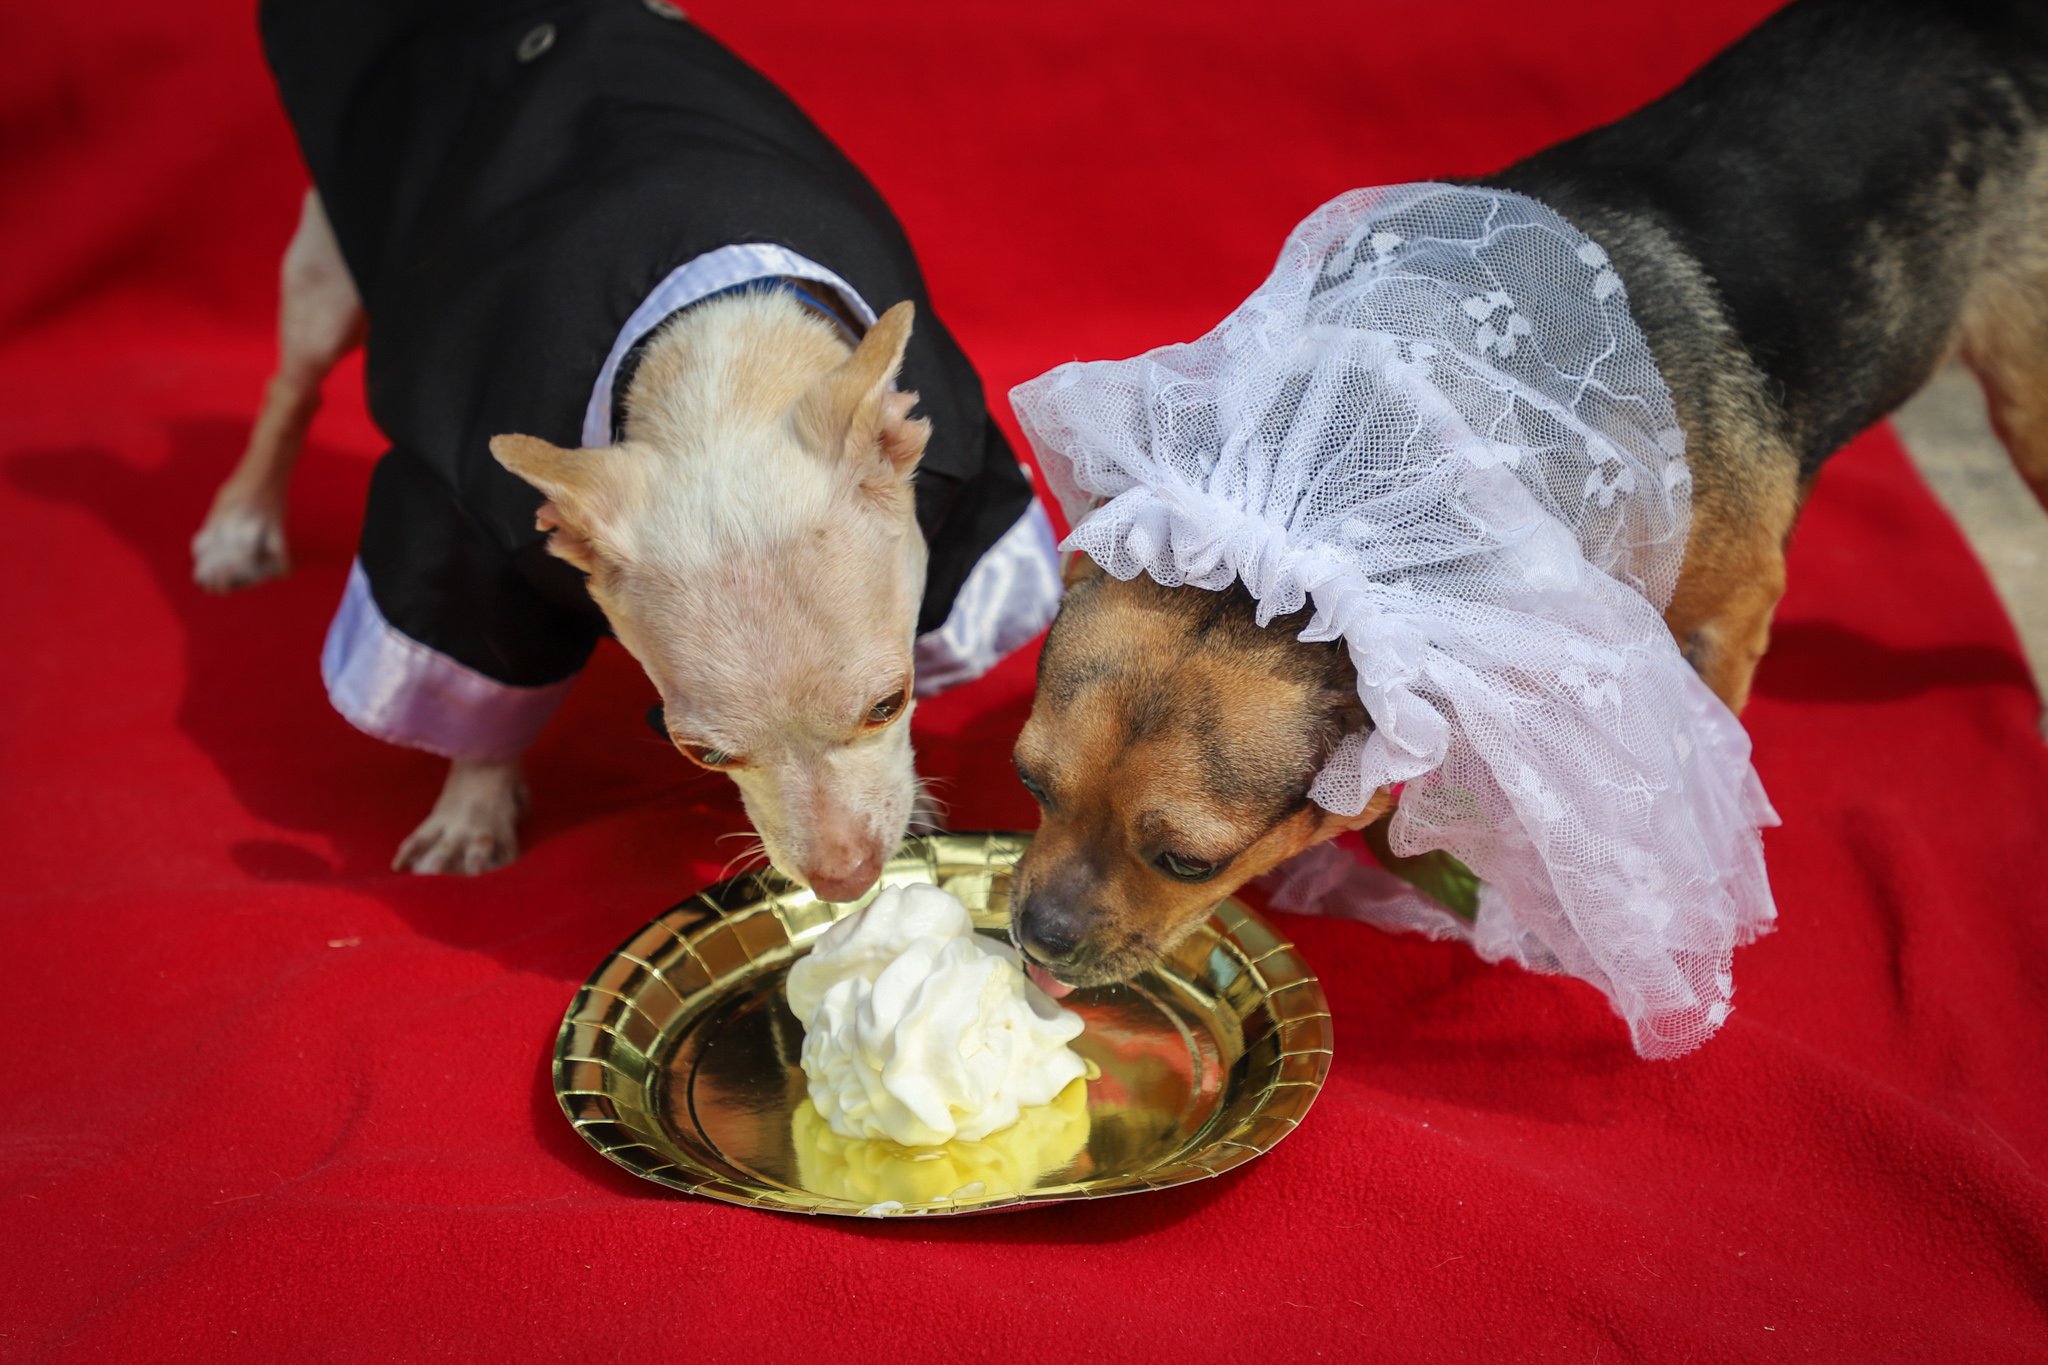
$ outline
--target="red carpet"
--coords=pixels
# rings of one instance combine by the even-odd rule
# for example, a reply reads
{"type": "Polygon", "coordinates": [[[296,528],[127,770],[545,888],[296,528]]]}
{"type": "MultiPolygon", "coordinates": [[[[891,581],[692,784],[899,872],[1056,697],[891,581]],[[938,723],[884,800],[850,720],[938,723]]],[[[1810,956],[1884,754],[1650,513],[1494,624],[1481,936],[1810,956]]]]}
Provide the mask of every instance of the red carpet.
{"type": "MultiPolygon", "coordinates": [[[[534,755],[530,853],[511,870],[475,882],[406,879],[383,868],[437,789],[438,764],[356,735],[324,705],[316,655],[348,561],[374,441],[349,367],[315,433],[292,522],[295,576],[246,596],[212,601],[189,585],[186,540],[239,448],[269,361],[275,269],[301,182],[242,4],[111,4],[14,7],[0,85],[0,570],[10,651],[0,673],[0,830],[7,875],[0,943],[16,1031],[0,1119],[0,1358],[21,1359],[1092,1359],[2018,1360],[2048,1358],[2048,773],[2029,676],[1977,564],[1882,432],[1829,467],[1795,546],[1791,594],[1748,721],[1785,826],[1767,841],[1783,927],[1737,957],[1738,1009],[1720,1037],[1682,1063],[1642,1064],[1595,992],[1339,921],[1286,919],[1332,994],[1340,1047],[1325,1097],[1299,1135],[1234,1177],[1157,1195],[1013,1216],[886,1226],[773,1216],[669,1195],[600,1161],[556,1112],[545,1065],[558,1018],[582,976],[631,930],[714,874],[741,815],[724,781],[695,775],[641,727],[649,688],[611,648],[534,755]]],[[[940,303],[997,393],[1063,358],[1126,353],[1206,328],[1262,276],[1288,225],[1343,187],[1482,170],[1653,96],[1769,8],[1756,0],[1686,6],[1270,4],[1225,17],[1169,0],[1012,6],[704,4],[696,15],[792,90],[876,177],[920,242],[940,303]]],[[[1028,706],[1030,658],[920,712],[925,767],[949,779],[961,826],[1019,827],[1031,810],[1001,759],[1028,706]]]]}

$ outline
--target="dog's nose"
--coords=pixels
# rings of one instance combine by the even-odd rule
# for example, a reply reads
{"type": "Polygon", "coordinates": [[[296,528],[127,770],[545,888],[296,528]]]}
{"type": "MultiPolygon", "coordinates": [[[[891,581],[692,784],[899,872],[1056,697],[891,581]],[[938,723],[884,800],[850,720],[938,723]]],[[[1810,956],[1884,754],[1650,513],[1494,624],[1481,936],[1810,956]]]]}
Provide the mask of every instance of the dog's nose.
{"type": "Polygon", "coordinates": [[[852,862],[829,870],[815,869],[807,871],[805,879],[819,899],[836,903],[850,902],[857,899],[873,886],[879,871],[877,863],[870,855],[862,854],[852,862]]]}
{"type": "Polygon", "coordinates": [[[1054,968],[1072,965],[1088,933],[1090,916],[1070,902],[1032,896],[1020,909],[1016,925],[1019,944],[1028,955],[1044,966],[1054,968]]]}

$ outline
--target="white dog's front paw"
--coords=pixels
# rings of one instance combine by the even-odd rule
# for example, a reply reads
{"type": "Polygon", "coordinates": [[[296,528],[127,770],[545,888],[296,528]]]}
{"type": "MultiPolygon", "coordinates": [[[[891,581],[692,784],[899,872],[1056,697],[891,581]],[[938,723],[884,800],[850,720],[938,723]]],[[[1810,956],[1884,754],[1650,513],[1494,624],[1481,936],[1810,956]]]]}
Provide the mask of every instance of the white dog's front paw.
{"type": "Polygon", "coordinates": [[[504,866],[518,857],[517,825],[526,803],[526,791],[515,762],[502,764],[455,764],[430,816],[403,842],[392,864],[394,870],[426,875],[441,874],[475,875],[504,866]]]}
{"type": "Polygon", "coordinates": [[[209,592],[226,593],[285,574],[289,567],[281,511],[258,504],[239,501],[217,502],[191,543],[194,581],[209,592]]]}

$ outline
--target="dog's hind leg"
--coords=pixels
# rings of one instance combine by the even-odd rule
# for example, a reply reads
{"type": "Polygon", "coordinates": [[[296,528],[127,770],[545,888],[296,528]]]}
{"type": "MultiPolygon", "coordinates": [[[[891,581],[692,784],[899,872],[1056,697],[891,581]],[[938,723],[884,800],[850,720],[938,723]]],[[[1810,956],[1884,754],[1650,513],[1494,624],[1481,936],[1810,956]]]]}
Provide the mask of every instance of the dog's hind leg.
{"type": "Polygon", "coordinates": [[[1795,468],[1789,457],[1772,456],[1742,463],[1740,486],[1718,487],[1703,479],[1695,498],[1694,521],[1681,576],[1665,618],[1683,654],[1715,694],[1738,715],[1746,704],[1756,666],[1768,648],[1772,618],[1786,585],[1785,549],[1797,515],[1801,495],[1795,468]]]}
{"type": "Polygon", "coordinates": [[[2048,510],[2048,132],[2036,133],[2031,162],[1987,219],[1978,270],[1959,322],[1959,352],[1982,384],[1993,428],[2037,500],[2048,510]]]}
{"type": "Polygon", "coordinates": [[[528,801],[518,759],[497,762],[453,761],[441,793],[430,815],[404,842],[393,861],[393,869],[424,874],[447,873],[474,875],[505,865],[518,856],[517,825],[528,801]]]}
{"type": "Polygon", "coordinates": [[[364,321],[360,300],[316,192],[307,192],[296,230],[282,262],[278,369],[267,385],[264,401],[241,460],[217,492],[205,521],[192,540],[194,581],[210,591],[226,592],[281,575],[289,566],[282,525],[290,480],[326,376],[363,339],[364,321]]]}
{"type": "Polygon", "coordinates": [[[2048,510],[2048,256],[2044,256],[2042,278],[1998,291],[1998,300],[1975,308],[1966,326],[1962,354],[1983,387],[1992,426],[2016,467],[2038,501],[2048,510]]]}
{"type": "MultiPolygon", "coordinates": [[[[1982,384],[1991,424],[2017,470],[2044,510],[2048,510],[2048,249],[2036,249],[2031,278],[2015,281],[2008,274],[1983,291],[1986,297],[1973,306],[1965,324],[1961,355],[1982,384]]],[[[2048,711],[2044,711],[2040,725],[2044,739],[2048,739],[2048,711]]]]}

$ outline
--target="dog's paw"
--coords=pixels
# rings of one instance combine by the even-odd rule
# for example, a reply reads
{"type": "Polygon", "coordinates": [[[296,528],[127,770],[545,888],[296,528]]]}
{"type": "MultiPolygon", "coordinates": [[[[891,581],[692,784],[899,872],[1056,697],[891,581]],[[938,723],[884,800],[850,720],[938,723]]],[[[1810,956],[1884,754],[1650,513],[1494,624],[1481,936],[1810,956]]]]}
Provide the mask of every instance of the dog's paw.
{"type": "Polygon", "coordinates": [[[517,826],[527,800],[515,765],[479,765],[465,773],[458,765],[428,818],[403,842],[392,864],[394,870],[425,874],[477,875],[507,865],[519,855],[517,826]]]}
{"type": "Polygon", "coordinates": [[[515,819],[478,818],[473,820],[448,817],[437,813],[431,816],[403,842],[394,860],[392,869],[424,875],[445,874],[476,875],[504,866],[519,856],[515,819]]]}
{"type": "Polygon", "coordinates": [[[237,501],[216,504],[191,542],[194,582],[208,591],[218,593],[234,591],[284,574],[289,568],[281,511],[254,504],[237,501]]]}

